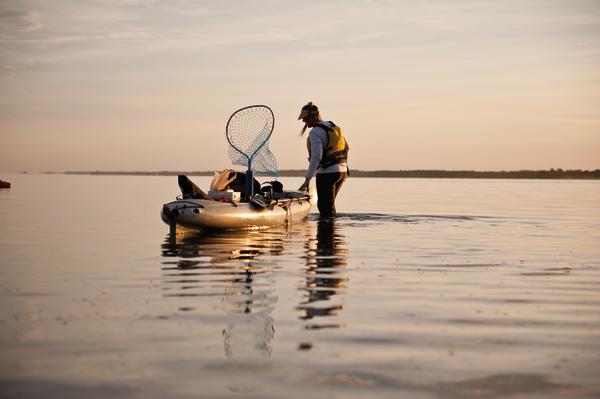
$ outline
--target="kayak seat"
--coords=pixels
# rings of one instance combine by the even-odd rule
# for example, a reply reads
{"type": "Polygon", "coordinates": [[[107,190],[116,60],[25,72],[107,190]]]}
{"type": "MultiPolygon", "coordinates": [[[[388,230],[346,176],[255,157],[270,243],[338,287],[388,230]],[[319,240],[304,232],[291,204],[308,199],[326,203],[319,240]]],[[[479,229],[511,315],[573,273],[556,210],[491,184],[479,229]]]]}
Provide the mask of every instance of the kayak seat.
{"type": "Polygon", "coordinates": [[[183,175],[178,175],[178,184],[181,190],[183,199],[209,199],[209,196],[202,190],[193,183],[187,176],[183,175]]]}

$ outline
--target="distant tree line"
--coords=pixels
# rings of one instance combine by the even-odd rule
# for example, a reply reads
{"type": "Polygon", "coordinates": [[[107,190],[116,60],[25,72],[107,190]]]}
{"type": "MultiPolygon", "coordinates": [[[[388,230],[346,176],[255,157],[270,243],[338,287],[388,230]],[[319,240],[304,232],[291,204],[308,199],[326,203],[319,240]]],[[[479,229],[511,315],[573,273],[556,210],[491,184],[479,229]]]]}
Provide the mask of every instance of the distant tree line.
{"type": "MultiPolygon", "coordinates": [[[[445,170],[375,170],[371,171],[353,170],[350,173],[352,177],[402,178],[471,178],[494,179],[600,179],[600,169],[592,170],[565,170],[558,168],[559,169],[541,170],[496,171],[445,170]]],[[[215,171],[158,171],[154,172],[138,171],[88,171],[84,172],[68,171],[64,174],[89,175],[131,175],[172,176],[183,174],[191,176],[212,176],[215,171]]],[[[296,169],[294,170],[283,170],[279,171],[279,175],[284,177],[293,176],[299,177],[305,174],[305,169],[296,169]]],[[[263,174],[254,172],[256,175],[263,176],[263,174]]]]}
{"type": "Polygon", "coordinates": [[[564,170],[560,169],[540,170],[497,171],[480,171],[458,170],[415,170],[399,171],[385,170],[367,171],[355,170],[350,173],[356,177],[383,177],[406,178],[474,178],[497,179],[600,179],[600,169],[590,171],[586,170],[564,170]]]}

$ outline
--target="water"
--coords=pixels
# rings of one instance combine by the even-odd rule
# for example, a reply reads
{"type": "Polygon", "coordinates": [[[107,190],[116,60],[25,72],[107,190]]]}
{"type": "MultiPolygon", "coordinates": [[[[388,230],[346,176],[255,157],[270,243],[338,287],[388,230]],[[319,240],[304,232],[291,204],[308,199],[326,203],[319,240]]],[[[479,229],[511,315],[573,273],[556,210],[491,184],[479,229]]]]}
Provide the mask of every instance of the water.
{"type": "MultiPolygon", "coordinates": [[[[600,182],[590,181],[442,180],[434,179],[349,179],[338,201],[339,219],[332,223],[318,222],[314,214],[289,229],[168,236],[168,227],[159,220],[160,207],[177,193],[176,177],[17,175],[1,177],[13,183],[13,189],[0,191],[0,397],[303,398],[479,398],[516,397],[551,398],[600,397],[600,182]]],[[[303,179],[288,178],[283,183],[296,188],[303,179]]],[[[192,178],[203,187],[208,186],[208,177],[192,178]]]]}

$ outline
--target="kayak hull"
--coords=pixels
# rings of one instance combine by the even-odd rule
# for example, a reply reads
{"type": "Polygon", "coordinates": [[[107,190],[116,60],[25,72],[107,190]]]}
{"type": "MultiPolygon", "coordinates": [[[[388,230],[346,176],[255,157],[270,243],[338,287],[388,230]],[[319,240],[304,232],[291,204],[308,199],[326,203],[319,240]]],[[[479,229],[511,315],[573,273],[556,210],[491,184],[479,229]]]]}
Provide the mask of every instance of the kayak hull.
{"type": "Polygon", "coordinates": [[[273,200],[270,204],[262,206],[251,202],[241,202],[235,203],[201,199],[181,199],[163,205],[161,212],[161,219],[172,228],[223,230],[232,229],[247,229],[277,226],[298,222],[306,217],[312,208],[313,200],[308,196],[300,196],[302,197],[273,200]]]}

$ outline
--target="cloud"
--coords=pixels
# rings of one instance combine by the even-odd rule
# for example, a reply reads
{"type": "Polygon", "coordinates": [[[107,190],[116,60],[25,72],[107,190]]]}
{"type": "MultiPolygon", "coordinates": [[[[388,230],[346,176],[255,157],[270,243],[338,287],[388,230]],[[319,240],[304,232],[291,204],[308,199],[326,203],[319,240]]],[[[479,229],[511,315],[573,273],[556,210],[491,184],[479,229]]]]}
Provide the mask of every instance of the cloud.
{"type": "Polygon", "coordinates": [[[191,44],[196,47],[208,47],[225,45],[230,46],[230,45],[263,44],[287,42],[293,41],[297,39],[296,35],[278,31],[265,31],[243,32],[231,32],[227,34],[218,35],[213,35],[209,32],[199,30],[183,31],[178,30],[169,32],[163,36],[166,40],[193,39],[198,39],[191,44]]]}
{"type": "Polygon", "coordinates": [[[32,11],[4,10],[0,12],[0,35],[3,36],[15,33],[28,33],[40,31],[44,26],[41,22],[39,13],[32,11]]]}
{"type": "Polygon", "coordinates": [[[369,32],[358,34],[337,37],[332,40],[328,40],[314,41],[313,46],[318,47],[333,47],[337,46],[350,45],[350,46],[359,44],[375,42],[382,40],[382,39],[391,37],[394,33],[390,31],[378,31],[374,32],[369,32]]]}
{"type": "Polygon", "coordinates": [[[162,1],[160,0],[112,0],[108,3],[118,6],[146,6],[160,3],[162,1]]]}

